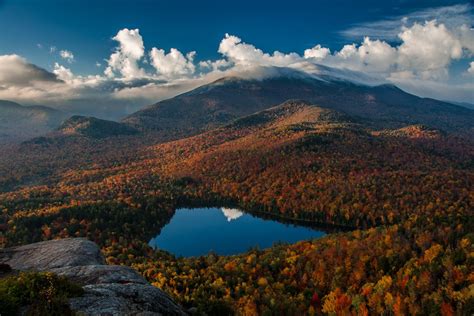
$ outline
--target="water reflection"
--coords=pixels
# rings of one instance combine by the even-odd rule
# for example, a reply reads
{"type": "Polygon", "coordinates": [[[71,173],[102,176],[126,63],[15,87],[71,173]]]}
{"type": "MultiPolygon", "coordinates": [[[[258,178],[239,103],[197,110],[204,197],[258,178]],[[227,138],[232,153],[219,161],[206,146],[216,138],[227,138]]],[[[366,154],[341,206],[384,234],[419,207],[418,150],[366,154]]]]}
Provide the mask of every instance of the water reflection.
{"type": "Polygon", "coordinates": [[[224,215],[227,219],[228,222],[230,222],[239,218],[245,214],[241,211],[237,209],[233,208],[228,208],[222,207],[221,210],[224,215]]]}
{"type": "Polygon", "coordinates": [[[205,255],[211,252],[223,255],[228,255],[242,253],[253,247],[267,248],[278,242],[284,242],[293,243],[298,241],[321,237],[326,234],[322,231],[292,224],[286,224],[270,219],[264,219],[253,216],[238,209],[225,207],[218,208],[185,208],[177,209],[174,216],[168,224],[162,228],[161,233],[150,240],[149,243],[153,248],[166,250],[178,256],[194,256],[205,255]]]}

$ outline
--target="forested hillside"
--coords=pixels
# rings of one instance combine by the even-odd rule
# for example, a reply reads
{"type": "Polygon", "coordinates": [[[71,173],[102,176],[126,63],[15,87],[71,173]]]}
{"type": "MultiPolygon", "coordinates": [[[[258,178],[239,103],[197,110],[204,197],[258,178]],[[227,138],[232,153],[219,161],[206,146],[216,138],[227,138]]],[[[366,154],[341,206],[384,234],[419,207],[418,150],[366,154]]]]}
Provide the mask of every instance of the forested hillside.
{"type": "Polygon", "coordinates": [[[1,243],[6,246],[69,236],[85,236],[100,244],[110,263],[131,265],[152,282],[172,295],[186,307],[196,307],[199,313],[276,314],[376,314],[388,311],[394,314],[468,314],[473,312],[473,224],[474,150],[472,142],[437,129],[417,125],[396,129],[374,129],[356,117],[299,101],[291,101],[234,121],[227,125],[190,138],[156,144],[152,133],[137,137],[132,135],[101,139],[82,138],[72,142],[70,137],[54,138],[51,142],[19,145],[15,163],[4,157],[1,182],[4,193],[0,194],[1,222],[1,243]],[[304,221],[309,225],[326,225],[340,231],[319,239],[226,257],[213,255],[196,258],[175,258],[170,254],[151,250],[147,243],[171,218],[176,207],[184,205],[219,205],[234,204],[254,214],[304,221]],[[29,164],[42,158],[50,157],[47,163],[29,164]]]}

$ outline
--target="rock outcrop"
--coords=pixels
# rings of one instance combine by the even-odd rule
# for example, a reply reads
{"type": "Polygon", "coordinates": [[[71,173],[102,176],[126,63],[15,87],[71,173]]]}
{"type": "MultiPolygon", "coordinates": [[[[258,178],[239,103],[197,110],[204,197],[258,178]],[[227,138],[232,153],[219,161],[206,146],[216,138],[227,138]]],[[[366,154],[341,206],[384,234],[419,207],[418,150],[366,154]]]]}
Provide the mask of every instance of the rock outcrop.
{"type": "Polygon", "coordinates": [[[7,264],[15,270],[26,271],[49,271],[61,276],[65,276],[83,287],[85,291],[83,296],[70,299],[69,303],[72,310],[82,315],[185,315],[184,310],[172,300],[169,296],[159,289],[150,285],[145,279],[129,267],[121,266],[106,265],[104,258],[96,244],[83,238],[71,238],[41,242],[12,248],[0,249],[0,264],[7,264]]]}
{"type": "Polygon", "coordinates": [[[41,271],[49,271],[56,268],[95,265],[105,265],[105,261],[97,245],[92,242],[82,238],[64,239],[40,242],[12,248],[0,249],[0,262],[8,264],[14,269],[24,271],[28,270],[41,271]]]}

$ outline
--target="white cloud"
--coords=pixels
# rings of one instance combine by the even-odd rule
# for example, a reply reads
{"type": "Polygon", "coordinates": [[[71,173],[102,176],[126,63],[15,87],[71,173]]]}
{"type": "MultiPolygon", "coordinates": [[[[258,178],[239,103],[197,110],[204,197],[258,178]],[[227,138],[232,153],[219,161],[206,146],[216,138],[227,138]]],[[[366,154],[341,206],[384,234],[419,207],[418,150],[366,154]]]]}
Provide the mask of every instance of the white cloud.
{"type": "Polygon", "coordinates": [[[210,82],[219,78],[210,75],[197,79],[164,81],[156,78],[111,78],[99,75],[92,75],[82,76],[76,75],[68,68],[58,63],[54,63],[52,73],[30,63],[25,59],[17,55],[0,55],[0,98],[14,101],[25,104],[38,104],[51,106],[73,113],[85,115],[92,115],[109,119],[117,119],[133,112],[146,105],[168,98],[210,82]]]}
{"type": "Polygon", "coordinates": [[[0,55],[0,99],[5,99],[22,102],[33,103],[41,103],[47,100],[56,99],[63,99],[66,94],[64,93],[66,89],[69,89],[66,83],[59,79],[57,75],[30,63],[24,58],[13,54],[11,55],[0,55]]]}
{"type": "Polygon", "coordinates": [[[321,62],[330,66],[338,68],[344,68],[357,71],[361,71],[367,73],[374,73],[376,74],[389,72],[393,68],[397,55],[397,50],[385,42],[378,40],[371,40],[370,38],[366,37],[363,42],[359,45],[354,44],[346,45],[339,51],[329,56],[321,62]]]}
{"type": "Polygon", "coordinates": [[[68,63],[72,63],[74,60],[74,55],[71,51],[65,50],[61,50],[59,53],[61,57],[61,58],[65,59],[68,63]]]}
{"type": "Polygon", "coordinates": [[[202,70],[207,71],[221,71],[229,68],[232,66],[232,62],[229,61],[225,59],[219,59],[214,61],[210,60],[202,61],[199,62],[199,66],[202,70]]]}
{"type": "MultiPolygon", "coordinates": [[[[448,78],[449,67],[453,60],[458,60],[473,53],[472,46],[474,46],[474,30],[464,25],[452,29],[434,20],[421,24],[415,23],[410,27],[403,27],[398,36],[401,42],[398,46],[393,46],[382,40],[365,37],[362,43],[344,45],[341,49],[331,54],[329,49],[320,45],[305,50],[303,56],[296,53],[282,53],[276,50],[273,54],[266,53],[252,45],[244,42],[237,36],[226,34],[219,47],[219,51],[227,61],[239,66],[259,66],[300,67],[305,59],[309,61],[337,68],[359,71],[382,78],[413,78],[443,80],[448,78]]],[[[212,62],[207,61],[199,63],[201,67],[211,69],[212,62]]]]}
{"type": "Polygon", "coordinates": [[[446,75],[447,69],[452,60],[456,60],[461,58],[463,54],[463,47],[459,38],[452,32],[448,30],[444,24],[438,24],[433,20],[422,25],[416,23],[410,28],[405,28],[399,36],[403,43],[398,47],[398,66],[401,71],[410,71],[422,78],[436,78],[446,75]]]}
{"type": "Polygon", "coordinates": [[[144,55],[144,46],[142,37],[139,32],[139,29],[134,29],[130,30],[126,28],[119,31],[116,36],[111,38],[119,43],[119,46],[114,53],[112,53],[108,60],[108,66],[105,71],[105,74],[109,77],[114,77],[118,71],[125,79],[131,79],[145,76],[145,71],[139,67],[138,62],[144,55]]]}
{"type": "Polygon", "coordinates": [[[365,37],[377,38],[382,40],[399,41],[398,35],[402,30],[403,27],[411,27],[414,23],[422,24],[426,21],[436,20],[441,23],[452,29],[461,27],[463,25],[471,25],[473,18],[473,6],[468,3],[424,9],[403,15],[392,17],[382,20],[357,24],[341,32],[341,35],[349,39],[354,39],[359,40],[365,37]]]}
{"type": "Polygon", "coordinates": [[[37,83],[45,82],[58,83],[59,81],[55,75],[37,66],[27,62],[25,59],[17,55],[13,54],[11,55],[0,55],[0,86],[8,87],[11,86],[20,86],[22,87],[31,86],[37,83]]]}
{"type": "Polygon", "coordinates": [[[144,68],[140,67],[140,63],[146,64],[148,60],[144,59],[145,53],[145,49],[143,39],[138,29],[128,29],[126,28],[119,31],[113,39],[119,43],[119,47],[112,53],[107,61],[108,65],[104,72],[109,78],[120,77],[124,79],[147,78],[153,78],[159,76],[170,79],[184,77],[188,77],[194,74],[195,70],[194,59],[196,52],[192,51],[185,55],[176,48],[171,48],[168,54],[164,50],[153,47],[149,53],[151,65],[156,70],[156,74],[146,72],[144,68]]]}
{"type": "Polygon", "coordinates": [[[469,67],[467,71],[469,74],[474,75],[474,61],[473,61],[469,63],[469,67]]]}
{"type": "MultiPolygon", "coordinates": [[[[416,23],[409,27],[403,27],[398,36],[401,42],[398,46],[393,46],[384,41],[371,39],[366,36],[360,45],[354,44],[347,44],[342,49],[331,54],[320,54],[318,62],[332,67],[349,69],[386,78],[409,79],[422,79],[445,80],[449,79],[449,67],[452,62],[473,54],[472,46],[474,46],[474,31],[465,25],[452,29],[434,20],[420,24],[416,23]]],[[[310,54],[311,50],[305,51],[305,57],[310,54]]],[[[322,48],[317,46],[316,53],[322,48]]]]}
{"type": "Polygon", "coordinates": [[[392,82],[402,89],[410,93],[423,97],[427,97],[442,100],[472,103],[473,98],[474,84],[473,80],[453,85],[447,82],[443,82],[432,80],[426,80],[414,78],[405,78],[401,79],[397,78],[391,78],[392,82]]]}
{"type": "Polygon", "coordinates": [[[273,54],[264,53],[263,51],[250,44],[244,43],[240,38],[233,35],[225,34],[224,38],[221,42],[217,51],[237,65],[252,66],[256,65],[265,66],[288,66],[295,62],[296,62],[302,59],[298,54],[294,53],[285,54],[278,51],[273,52],[273,54]]]}
{"type": "Polygon", "coordinates": [[[120,52],[124,55],[132,58],[136,60],[140,59],[144,54],[144,48],[143,39],[139,32],[139,29],[135,29],[131,30],[125,28],[119,31],[113,39],[114,40],[120,43],[120,52]]]}
{"type": "Polygon", "coordinates": [[[167,55],[163,49],[158,49],[153,47],[150,53],[150,58],[152,66],[156,69],[157,73],[162,75],[168,78],[174,78],[178,77],[188,76],[192,75],[195,71],[194,59],[196,52],[194,51],[187,53],[185,57],[180,51],[172,47],[167,55]]]}
{"type": "Polygon", "coordinates": [[[331,54],[330,49],[323,47],[319,44],[310,49],[306,49],[304,52],[304,58],[310,59],[309,58],[319,59],[323,59],[329,55],[331,54]]]}
{"type": "Polygon", "coordinates": [[[57,77],[58,78],[66,82],[71,82],[74,78],[74,76],[71,70],[57,63],[55,63],[53,72],[57,77]]]}

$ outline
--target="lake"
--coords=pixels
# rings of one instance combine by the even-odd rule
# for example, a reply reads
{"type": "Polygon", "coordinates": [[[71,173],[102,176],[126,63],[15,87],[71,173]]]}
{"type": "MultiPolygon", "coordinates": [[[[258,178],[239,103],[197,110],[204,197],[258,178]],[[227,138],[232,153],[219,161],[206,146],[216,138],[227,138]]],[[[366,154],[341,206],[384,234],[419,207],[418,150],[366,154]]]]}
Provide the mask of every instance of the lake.
{"type": "Polygon", "coordinates": [[[234,208],[214,208],[183,208],[177,209],[170,222],[162,229],[160,234],[150,240],[149,244],[154,248],[165,250],[179,256],[187,257],[205,255],[212,252],[222,255],[229,255],[243,253],[253,247],[267,248],[278,242],[294,243],[298,241],[321,237],[326,234],[324,232],[306,227],[283,223],[273,220],[259,218],[234,208]]]}

